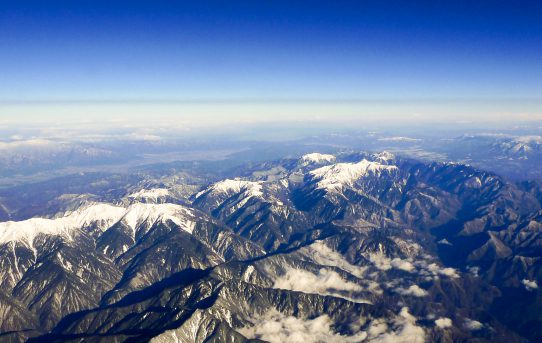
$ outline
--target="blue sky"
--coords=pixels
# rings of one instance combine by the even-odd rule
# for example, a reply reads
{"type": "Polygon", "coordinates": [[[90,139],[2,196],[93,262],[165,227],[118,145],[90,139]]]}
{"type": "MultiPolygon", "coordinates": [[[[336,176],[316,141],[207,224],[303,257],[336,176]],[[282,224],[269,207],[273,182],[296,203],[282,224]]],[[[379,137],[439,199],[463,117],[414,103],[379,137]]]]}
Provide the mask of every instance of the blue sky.
{"type": "Polygon", "coordinates": [[[403,116],[432,115],[443,120],[468,113],[467,118],[478,115],[482,119],[497,116],[513,119],[516,114],[533,119],[540,115],[542,91],[542,6],[536,2],[509,1],[195,1],[4,1],[0,2],[0,115],[5,117],[68,116],[128,116],[134,112],[168,114],[203,111],[211,117],[223,112],[233,116],[238,112],[250,117],[274,116],[277,107],[284,116],[316,112],[323,117],[337,113],[366,116],[376,112],[384,116],[403,116]],[[306,106],[299,111],[299,102],[306,106]]]}

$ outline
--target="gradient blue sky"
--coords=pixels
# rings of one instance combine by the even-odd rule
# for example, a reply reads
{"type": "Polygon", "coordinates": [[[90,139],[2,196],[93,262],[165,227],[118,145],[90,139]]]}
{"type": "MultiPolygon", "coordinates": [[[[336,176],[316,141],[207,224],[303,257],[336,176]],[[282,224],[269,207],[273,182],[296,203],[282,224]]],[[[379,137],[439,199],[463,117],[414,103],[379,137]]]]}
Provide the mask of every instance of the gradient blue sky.
{"type": "Polygon", "coordinates": [[[465,120],[474,116],[482,119],[541,119],[542,79],[542,3],[535,1],[177,1],[13,1],[0,1],[0,116],[7,118],[61,116],[128,116],[139,111],[142,117],[158,112],[173,116],[179,113],[203,113],[210,117],[223,113],[234,117],[238,112],[249,118],[275,115],[294,116],[298,113],[317,113],[321,118],[343,112],[354,117],[375,114],[383,118],[399,116],[465,120]]]}

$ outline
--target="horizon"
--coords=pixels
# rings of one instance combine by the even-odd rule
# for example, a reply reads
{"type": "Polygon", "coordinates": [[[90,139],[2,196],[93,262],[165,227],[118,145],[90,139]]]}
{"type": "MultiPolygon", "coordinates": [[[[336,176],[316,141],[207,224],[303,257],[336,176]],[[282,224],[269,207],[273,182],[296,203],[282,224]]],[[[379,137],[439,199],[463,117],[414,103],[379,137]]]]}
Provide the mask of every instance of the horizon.
{"type": "Polygon", "coordinates": [[[207,123],[288,121],[295,117],[331,122],[335,120],[356,124],[378,120],[391,120],[403,123],[416,122],[452,123],[465,121],[490,122],[542,120],[542,69],[538,63],[542,54],[542,6],[536,3],[506,1],[473,3],[450,1],[435,3],[428,1],[383,3],[376,1],[311,2],[309,7],[305,2],[200,2],[134,1],[128,7],[118,1],[80,1],[76,4],[66,1],[28,1],[23,4],[0,3],[0,27],[5,33],[0,38],[0,71],[3,81],[0,85],[0,121],[42,122],[90,120],[98,122],[108,119],[150,121],[153,117],[196,122],[203,117],[207,123]]]}

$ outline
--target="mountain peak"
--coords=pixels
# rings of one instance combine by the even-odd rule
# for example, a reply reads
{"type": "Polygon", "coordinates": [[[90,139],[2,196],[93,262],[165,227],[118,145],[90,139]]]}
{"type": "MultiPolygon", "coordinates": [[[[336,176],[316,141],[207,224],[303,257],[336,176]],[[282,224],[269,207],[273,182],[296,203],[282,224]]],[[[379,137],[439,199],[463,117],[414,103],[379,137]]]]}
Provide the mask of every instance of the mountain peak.
{"type": "Polygon", "coordinates": [[[397,170],[397,166],[385,165],[364,159],[357,163],[338,163],[331,165],[322,167],[314,170],[309,173],[313,180],[317,181],[317,188],[331,191],[340,189],[346,185],[350,185],[357,180],[367,175],[379,176],[384,171],[390,171],[397,170]]]}
{"type": "Polygon", "coordinates": [[[336,159],[335,155],[318,153],[314,152],[316,153],[311,153],[303,155],[300,160],[304,165],[311,164],[319,164],[330,163],[334,162],[336,159]]]}

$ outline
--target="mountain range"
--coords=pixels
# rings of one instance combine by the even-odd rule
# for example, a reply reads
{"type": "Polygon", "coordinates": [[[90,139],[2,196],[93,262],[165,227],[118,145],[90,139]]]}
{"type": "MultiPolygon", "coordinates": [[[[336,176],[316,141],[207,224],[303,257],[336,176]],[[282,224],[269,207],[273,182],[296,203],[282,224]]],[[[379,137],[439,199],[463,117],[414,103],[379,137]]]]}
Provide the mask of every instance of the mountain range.
{"type": "Polygon", "coordinates": [[[214,162],[203,163],[187,162],[168,168],[121,175],[93,173],[75,175],[0,192],[0,339],[9,342],[83,342],[412,342],[534,342],[542,340],[542,297],[538,284],[542,278],[542,190],[537,183],[514,182],[493,173],[460,163],[426,161],[381,152],[308,153],[301,156],[230,166],[214,162]]]}

